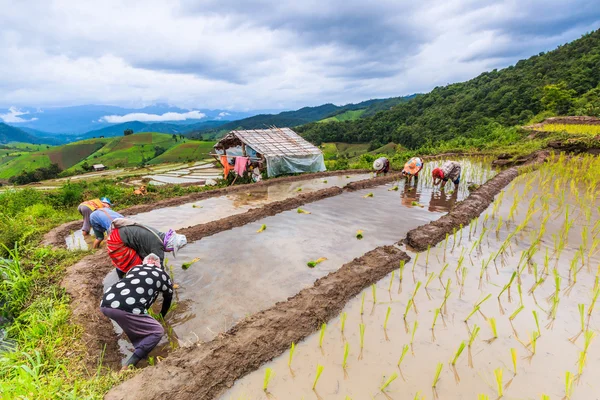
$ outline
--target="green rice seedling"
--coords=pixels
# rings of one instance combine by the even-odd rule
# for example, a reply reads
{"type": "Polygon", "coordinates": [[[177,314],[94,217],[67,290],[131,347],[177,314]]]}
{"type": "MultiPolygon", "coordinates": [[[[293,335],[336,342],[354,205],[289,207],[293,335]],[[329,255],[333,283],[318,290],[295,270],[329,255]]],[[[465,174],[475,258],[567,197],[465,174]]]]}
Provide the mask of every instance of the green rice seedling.
{"type": "Polygon", "coordinates": [[[587,355],[584,351],[580,352],[578,360],[578,375],[582,375],[583,369],[584,368],[587,356],[587,355]]]}
{"type": "Polygon", "coordinates": [[[268,388],[268,385],[272,378],[274,374],[272,369],[270,368],[266,368],[263,383],[263,391],[267,392],[268,388]]]}
{"type": "Polygon", "coordinates": [[[453,245],[451,251],[453,251],[456,245],[456,235],[457,231],[455,227],[453,229],[453,245]]]}
{"type": "Polygon", "coordinates": [[[324,368],[322,365],[318,364],[317,366],[315,379],[312,387],[313,392],[316,388],[316,386],[320,377],[322,373],[324,368]]]}
{"type": "Polygon", "coordinates": [[[363,292],[361,300],[360,316],[361,315],[365,314],[364,313],[364,304],[365,296],[365,292],[363,292]]]}
{"type": "Polygon", "coordinates": [[[402,367],[401,366],[401,364],[407,353],[409,349],[409,345],[407,344],[406,343],[403,347],[401,355],[397,364],[398,368],[402,367]]]}
{"type": "Polygon", "coordinates": [[[566,399],[570,399],[572,392],[572,386],[574,378],[573,377],[571,372],[570,371],[566,371],[565,376],[565,397],[566,399]]]}
{"type": "Polygon", "coordinates": [[[449,265],[450,264],[446,263],[440,272],[439,276],[438,277],[439,280],[443,287],[443,285],[442,278],[445,271],[448,267],[449,265]]]}
{"type": "Polygon", "coordinates": [[[364,342],[365,324],[360,323],[362,324],[359,324],[360,338],[360,349],[362,350],[364,347],[364,342]]]}
{"type": "Polygon", "coordinates": [[[403,260],[400,261],[399,270],[399,280],[401,284],[403,280],[403,273],[405,266],[405,261],[403,260]]]}
{"type": "Polygon", "coordinates": [[[341,321],[341,333],[342,337],[344,335],[345,325],[347,318],[347,313],[345,312],[344,311],[341,315],[340,319],[341,321]]]}
{"type": "Polygon", "coordinates": [[[414,322],[413,329],[412,331],[410,344],[412,348],[412,346],[414,341],[414,339],[418,326],[418,322],[416,319],[414,322]]]}
{"type": "Polygon", "coordinates": [[[365,198],[370,198],[374,197],[373,193],[371,192],[363,196],[365,198]]]}
{"type": "Polygon", "coordinates": [[[190,261],[182,264],[182,269],[185,270],[189,269],[193,264],[200,260],[200,258],[196,257],[190,261]]]}
{"type": "Polygon", "coordinates": [[[497,329],[495,318],[489,318],[488,322],[489,322],[493,335],[493,337],[487,341],[490,343],[494,340],[498,338],[497,329]]]}
{"type": "Polygon", "coordinates": [[[412,300],[412,305],[415,312],[416,313],[418,314],[418,311],[416,307],[415,298],[422,284],[420,280],[416,284],[416,285],[411,298],[412,300]]]}
{"type": "Polygon", "coordinates": [[[323,184],[324,182],[325,184],[329,182],[327,180],[323,180],[323,184]]]}
{"type": "Polygon", "coordinates": [[[260,228],[257,231],[257,233],[260,233],[266,230],[266,228],[267,228],[265,224],[262,224],[260,228]]]}
{"type": "Polygon", "coordinates": [[[356,237],[359,240],[363,239],[363,231],[361,230],[357,230],[356,237]]]}
{"type": "Polygon", "coordinates": [[[297,211],[298,214],[311,214],[311,213],[307,211],[300,208],[298,208],[297,211]]]}
{"type": "Polygon", "coordinates": [[[406,317],[408,312],[412,306],[413,302],[413,298],[409,299],[406,306],[405,311],[403,315],[403,319],[406,320],[406,317]]]}
{"type": "Polygon", "coordinates": [[[518,281],[517,286],[519,297],[519,304],[522,305],[523,305],[522,291],[522,287],[520,281],[519,283],[518,281]]]}
{"type": "Polygon", "coordinates": [[[377,303],[376,290],[376,285],[374,284],[371,285],[372,290],[373,304],[375,305],[377,303]]]}
{"type": "Polygon", "coordinates": [[[398,378],[398,375],[395,371],[384,383],[380,388],[380,392],[381,390],[383,392],[394,380],[398,378]]]}
{"type": "Polygon", "coordinates": [[[478,325],[474,325],[473,329],[471,331],[468,344],[468,363],[470,368],[473,368],[473,363],[471,349],[474,342],[480,330],[480,328],[478,325]]]}
{"type": "Polygon", "coordinates": [[[435,277],[435,273],[433,272],[431,273],[430,273],[427,280],[425,286],[426,291],[428,287],[428,286],[434,278],[435,277]]]}
{"type": "Polygon", "coordinates": [[[509,320],[512,321],[516,318],[516,317],[524,308],[524,306],[522,304],[510,315],[509,320]]]}
{"type": "Polygon", "coordinates": [[[536,310],[532,310],[532,312],[535,322],[538,333],[538,336],[541,336],[541,331],[540,329],[538,315],[536,310]]]}
{"type": "Polygon", "coordinates": [[[415,268],[417,264],[419,257],[420,253],[416,253],[415,258],[413,262],[412,270],[413,276],[414,274],[415,268]]]}
{"type": "Polygon", "coordinates": [[[466,277],[468,270],[466,267],[463,267],[461,277],[461,296],[464,292],[464,286],[466,278],[466,277]]]}
{"type": "Polygon", "coordinates": [[[298,192],[302,191],[302,188],[300,187],[298,188],[297,189],[298,192]]]}
{"type": "Polygon", "coordinates": [[[536,330],[530,335],[531,339],[531,343],[530,341],[531,347],[532,355],[535,355],[536,353],[536,348],[537,340],[539,337],[539,336],[536,330]]]}
{"type": "Polygon", "coordinates": [[[497,387],[498,398],[504,397],[503,396],[503,377],[502,379],[503,372],[502,368],[498,368],[494,370],[494,374],[496,379],[497,387]]]}
{"type": "Polygon", "coordinates": [[[295,347],[296,347],[294,342],[292,342],[290,349],[290,353],[288,363],[288,367],[291,367],[292,362],[295,351],[295,347]]]}
{"type": "Polygon", "coordinates": [[[325,324],[327,323],[323,323],[321,326],[320,333],[319,342],[319,346],[322,350],[322,346],[325,333],[327,325],[325,324]]]}
{"type": "Polygon", "coordinates": [[[387,326],[387,325],[391,311],[391,307],[389,306],[388,306],[384,323],[383,327],[384,331],[386,330],[387,326]]]}
{"type": "Polygon", "coordinates": [[[425,266],[427,270],[429,257],[431,247],[429,244],[427,247],[426,257],[426,261],[425,266]]]}
{"type": "Polygon", "coordinates": [[[512,348],[510,349],[513,366],[514,375],[517,375],[517,352],[515,348],[512,348]]]}
{"type": "Polygon", "coordinates": [[[508,283],[506,284],[498,295],[498,299],[500,299],[501,296],[504,292],[510,288],[517,274],[517,273],[515,270],[512,274],[510,279],[508,283]]]}
{"type": "Polygon", "coordinates": [[[592,301],[588,309],[587,315],[588,313],[588,318],[592,316],[591,315],[595,306],[597,299],[600,293],[600,289],[596,289],[593,296],[592,301]]]}
{"type": "Polygon", "coordinates": [[[490,400],[488,395],[484,394],[479,394],[478,396],[478,400],[490,400]]]}
{"type": "Polygon", "coordinates": [[[391,188],[387,190],[390,191],[398,191],[399,189],[400,188],[396,185],[395,185],[391,188]]]}
{"type": "Polygon", "coordinates": [[[593,330],[586,330],[584,333],[584,348],[583,350],[586,354],[592,341],[596,334],[595,333],[593,330]]]}
{"type": "Polygon", "coordinates": [[[390,283],[389,282],[388,292],[392,292],[391,291],[393,284],[394,280],[395,270],[393,270],[391,274],[390,283]]]}
{"type": "Polygon", "coordinates": [[[437,364],[436,372],[434,378],[432,386],[434,388],[436,388],[443,366],[443,362],[442,364],[441,362],[437,364]]]}
{"type": "Polygon", "coordinates": [[[459,346],[459,347],[455,353],[454,357],[451,363],[451,365],[455,365],[459,357],[464,350],[464,349],[466,346],[465,342],[463,340],[459,346]]]}
{"type": "Polygon", "coordinates": [[[440,313],[440,309],[438,308],[436,308],[434,312],[434,316],[431,328],[433,330],[435,326],[436,322],[437,319],[440,313]]]}
{"type": "Polygon", "coordinates": [[[585,330],[585,305],[583,304],[578,304],[578,309],[580,316],[580,331],[573,337],[569,339],[570,341],[574,343],[578,338],[585,330]]]}
{"type": "Polygon", "coordinates": [[[444,253],[443,260],[445,263],[446,259],[446,253],[448,241],[449,235],[447,232],[445,236],[444,247],[444,253]]]}
{"type": "Polygon", "coordinates": [[[420,394],[422,392],[418,391],[417,391],[413,400],[424,400],[424,397],[421,397],[420,394]]]}
{"type": "Polygon", "coordinates": [[[342,367],[344,369],[346,369],[348,356],[349,354],[349,345],[347,341],[344,346],[344,351],[342,367]]]}
{"type": "Polygon", "coordinates": [[[311,268],[315,268],[314,267],[322,262],[327,260],[327,258],[323,257],[320,258],[316,260],[312,260],[308,262],[307,261],[307,266],[311,268]]]}
{"type": "Polygon", "coordinates": [[[467,322],[470,317],[478,311],[480,310],[480,307],[476,305],[475,305],[469,315],[465,318],[464,322],[467,322]]]}

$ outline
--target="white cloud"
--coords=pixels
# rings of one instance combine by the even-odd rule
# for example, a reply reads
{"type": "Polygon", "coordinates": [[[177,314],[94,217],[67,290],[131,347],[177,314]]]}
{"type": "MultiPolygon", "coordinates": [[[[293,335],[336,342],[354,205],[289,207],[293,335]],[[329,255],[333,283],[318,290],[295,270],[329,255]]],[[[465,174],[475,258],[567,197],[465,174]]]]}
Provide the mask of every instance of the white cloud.
{"type": "Polygon", "coordinates": [[[151,122],[176,121],[182,121],[190,119],[202,119],[207,115],[198,111],[191,111],[186,113],[168,112],[160,115],[156,114],[140,113],[130,113],[122,116],[118,115],[108,115],[100,118],[100,122],[117,123],[121,123],[134,121],[151,122]]]}
{"type": "Polygon", "coordinates": [[[13,106],[9,108],[8,113],[4,114],[0,114],[0,119],[7,123],[22,123],[37,120],[39,118],[24,119],[19,116],[30,114],[28,111],[22,111],[17,108],[13,106]]]}
{"type": "Polygon", "coordinates": [[[295,1],[287,0],[260,0],[245,2],[230,0],[108,0],[97,2],[70,0],[32,0],[25,2],[0,0],[0,55],[0,105],[35,106],[55,106],[85,104],[110,104],[135,107],[161,102],[189,109],[208,108],[237,109],[293,108],[330,102],[340,104],[374,98],[425,92],[438,85],[469,79],[486,70],[507,66],[541,51],[547,51],[600,26],[600,9],[595,0],[435,0],[420,2],[405,0],[380,0],[368,3],[363,0],[295,1]]]}

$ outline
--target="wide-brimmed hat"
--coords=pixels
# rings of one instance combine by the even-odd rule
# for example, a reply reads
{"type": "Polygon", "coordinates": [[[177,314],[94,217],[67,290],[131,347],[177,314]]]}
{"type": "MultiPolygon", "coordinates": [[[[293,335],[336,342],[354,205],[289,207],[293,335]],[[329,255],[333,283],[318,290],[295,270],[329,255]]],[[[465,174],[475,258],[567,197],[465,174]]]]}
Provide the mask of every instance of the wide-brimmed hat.
{"type": "Polygon", "coordinates": [[[414,157],[405,163],[403,171],[404,172],[411,175],[416,175],[422,168],[423,164],[422,160],[418,157],[414,157]]]}
{"type": "Polygon", "coordinates": [[[379,158],[374,161],[373,166],[374,170],[378,171],[383,169],[384,168],[386,159],[384,158],[379,158]]]}

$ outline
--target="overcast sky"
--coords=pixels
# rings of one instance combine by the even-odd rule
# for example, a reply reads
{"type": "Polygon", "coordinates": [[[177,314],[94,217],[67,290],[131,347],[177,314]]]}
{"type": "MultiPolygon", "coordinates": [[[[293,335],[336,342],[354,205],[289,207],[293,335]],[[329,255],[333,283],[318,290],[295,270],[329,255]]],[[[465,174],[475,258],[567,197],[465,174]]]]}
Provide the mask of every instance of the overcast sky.
{"type": "Polygon", "coordinates": [[[261,1],[239,0],[155,0],[86,1],[80,0],[0,0],[0,107],[41,107],[88,104],[107,104],[137,107],[162,102],[186,108],[265,109],[294,108],[331,102],[338,104],[429,91],[435,86],[469,79],[484,71],[507,66],[541,51],[547,51],[600,27],[600,5],[597,0],[525,0],[503,1],[473,0],[356,0],[265,0],[261,1]]]}

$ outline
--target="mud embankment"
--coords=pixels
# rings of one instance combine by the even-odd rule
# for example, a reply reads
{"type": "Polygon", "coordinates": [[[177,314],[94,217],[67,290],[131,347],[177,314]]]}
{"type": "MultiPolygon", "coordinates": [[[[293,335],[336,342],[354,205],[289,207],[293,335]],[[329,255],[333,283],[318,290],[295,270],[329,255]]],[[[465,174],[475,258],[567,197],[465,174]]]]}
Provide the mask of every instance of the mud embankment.
{"type": "Polygon", "coordinates": [[[547,158],[549,152],[541,151],[530,156],[522,160],[524,166],[518,167],[512,167],[503,171],[482,185],[468,196],[465,200],[459,203],[448,213],[437,220],[409,231],[404,242],[416,251],[422,251],[426,250],[428,246],[433,246],[445,239],[446,234],[451,234],[454,229],[459,229],[461,225],[465,228],[473,219],[477,217],[494,201],[494,197],[509,184],[512,180],[516,178],[522,168],[531,167],[541,163],[547,158]]]}
{"type": "MultiPolygon", "coordinates": [[[[256,183],[236,185],[223,188],[219,188],[161,200],[148,204],[141,204],[117,211],[121,214],[127,216],[150,211],[161,208],[170,207],[220,196],[268,187],[273,185],[313,179],[323,177],[366,173],[373,172],[369,170],[341,170],[337,171],[329,171],[276,178],[270,179],[256,183]]],[[[82,222],[79,220],[63,224],[53,229],[43,236],[42,246],[48,246],[65,247],[65,238],[72,232],[81,229],[82,222]]]]}
{"type": "Polygon", "coordinates": [[[316,281],[314,286],[303,290],[286,301],[278,303],[270,309],[252,315],[212,341],[176,351],[155,367],[145,369],[137,375],[109,392],[105,399],[128,399],[132,398],[157,399],[212,399],[233,385],[234,381],[257,368],[287,350],[293,342],[297,342],[316,331],[321,324],[338,315],[348,301],[357,295],[367,286],[381,279],[397,267],[401,260],[408,261],[411,257],[393,246],[382,246],[343,266],[338,270],[316,281]]]}
{"type": "MultiPolygon", "coordinates": [[[[104,363],[112,368],[118,366],[121,358],[117,345],[114,332],[109,320],[99,312],[98,305],[102,295],[102,282],[107,273],[113,268],[110,260],[105,250],[98,250],[67,269],[67,275],[63,280],[62,285],[70,296],[73,313],[73,322],[80,325],[84,328],[83,339],[88,349],[88,363],[92,371],[104,352],[104,363]]],[[[381,185],[400,178],[401,174],[390,174],[386,176],[354,182],[351,188],[332,187],[271,203],[264,206],[249,210],[244,213],[231,216],[204,224],[189,227],[179,230],[185,234],[190,242],[199,240],[205,237],[253,222],[278,213],[294,209],[308,203],[339,195],[345,190],[356,190],[381,185]]]]}

